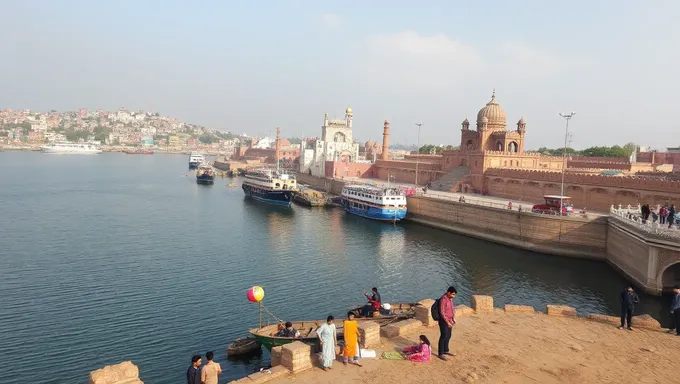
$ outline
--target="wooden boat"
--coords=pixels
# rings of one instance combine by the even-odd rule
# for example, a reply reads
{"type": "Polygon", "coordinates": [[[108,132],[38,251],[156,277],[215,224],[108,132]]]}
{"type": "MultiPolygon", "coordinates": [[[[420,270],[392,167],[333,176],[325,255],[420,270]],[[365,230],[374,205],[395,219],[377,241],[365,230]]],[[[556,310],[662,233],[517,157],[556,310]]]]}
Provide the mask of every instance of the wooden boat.
{"type": "Polygon", "coordinates": [[[312,189],[305,188],[294,195],[294,201],[299,204],[310,207],[322,207],[326,205],[326,196],[321,192],[316,191],[312,189]]]}
{"type": "MultiPolygon", "coordinates": [[[[291,321],[293,327],[300,333],[300,337],[296,338],[274,336],[279,332],[283,324],[271,324],[258,329],[250,329],[249,333],[266,348],[270,351],[272,347],[288,344],[297,341],[301,341],[307,344],[315,345],[319,342],[315,330],[326,322],[323,320],[309,320],[307,321],[291,321]]],[[[398,303],[392,304],[390,310],[382,310],[377,316],[369,317],[361,317],[360,313],[363,306],[351,309],[357,321],[376,321],[380,326],[384,326],[394,322],[411,318],[415,316],[415,308],[420,304],[416,303],[398,303]]],[[[343,330],[343,323],[344,319],[335,319],[336,330],[339,338],[342,338],[343,330]]]]}
{"type": "Polygon", "coordinates": [[[244,355],[254,353],[261,349],[261,343],[252,337],[248,337],[244,338],[240,338],[236,339],[233,343],[228,346],[227,352],[228,356],[244,355]]]}

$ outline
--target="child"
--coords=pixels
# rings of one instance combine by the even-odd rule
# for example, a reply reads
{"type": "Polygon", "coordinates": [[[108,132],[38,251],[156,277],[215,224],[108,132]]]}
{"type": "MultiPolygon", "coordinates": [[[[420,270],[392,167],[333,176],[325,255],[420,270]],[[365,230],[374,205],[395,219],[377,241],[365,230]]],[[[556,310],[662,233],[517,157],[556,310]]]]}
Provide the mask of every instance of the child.
{"type": "Polygon", "coordinates": [[[431,353],[431,345],[429,340],[424,334],[419,336],[420,341],[419,345],[404,348],[402,352],[404,353],[406,358],[411,361],[418,362],[426,362],[430,361],[431,353]]]}

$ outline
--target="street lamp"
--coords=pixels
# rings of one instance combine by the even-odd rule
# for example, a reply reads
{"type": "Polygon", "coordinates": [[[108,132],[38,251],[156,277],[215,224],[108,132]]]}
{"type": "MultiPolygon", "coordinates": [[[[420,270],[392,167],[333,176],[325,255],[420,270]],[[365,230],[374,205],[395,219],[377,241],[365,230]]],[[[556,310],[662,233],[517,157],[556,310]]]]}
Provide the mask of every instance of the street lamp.
{"type": "Polygon", "coordinates": [[[418,168],[420,152],[420,131],[423,124],[422,122],[416,122],[415,124],[418,128],[417,150],[417,154],[415,172],[416,172],[415,177],[415,188],[417,192],[418,174],[418,168]]]}
{"type": "Polygon", "coordinates": [[[562,215],[563,206],[564,188],[564,184],[565,174],[567,166],[566,157],[568,136],[569,136],[568,130],[569,126],[569,122],[572,117],[576,114],[573,111],[567,114],[559,113],[559,115],[565,119],[566,123],[565,134],[565,138],[563,152],[563,164],[561,182],[560,205],[560,215],[562,215]]]}

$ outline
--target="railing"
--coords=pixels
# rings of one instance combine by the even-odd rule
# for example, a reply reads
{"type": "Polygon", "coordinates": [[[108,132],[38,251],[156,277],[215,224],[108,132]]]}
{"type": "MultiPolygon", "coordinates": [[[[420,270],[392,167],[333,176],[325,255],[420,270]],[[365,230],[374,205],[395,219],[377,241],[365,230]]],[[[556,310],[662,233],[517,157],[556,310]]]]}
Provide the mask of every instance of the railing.
{"type": "Polygon", "coordinates": [[[653,219],[644,220],[642,217],[641,207],[639,204],[635,206],[630,205],[626,206],[619,205],[617,209],[613,204],[610,209],[610,217],[618,222],[623,223],[629,226],[636,228],[656,237],[664,239],[680,240],[680,231],[678,228],[677,224],[669,228],[667,224],[662,224],[658,221],[654,221],[653,219]]]}

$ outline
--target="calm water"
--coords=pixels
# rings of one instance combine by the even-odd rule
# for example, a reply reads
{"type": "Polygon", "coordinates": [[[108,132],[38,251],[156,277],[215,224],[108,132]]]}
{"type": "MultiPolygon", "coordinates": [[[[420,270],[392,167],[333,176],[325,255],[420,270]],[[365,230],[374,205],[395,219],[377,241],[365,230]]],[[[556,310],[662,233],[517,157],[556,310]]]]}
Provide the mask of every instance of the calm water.
{"type": "MultiPolygon", "coordinates": [[[[28,358],[39,363],[33,383],[85,383],[91,370],[130,359],[139,366],[142,380],[148,383],[181,383],[193,354],[214,350],[224,370],[220,383],[249,374],[268,362],[268,355],[242,362],[227,361],[225,350],[229,343],[257,323],[257,306],[245,300],[246,289],[255,284],[264,286],[266,307],[282,319],[324,318],[329,314],[341,317],[349,307],[364,303],[362,293],[377,285],[386,302],[410,301],[439,295],[449,284],[455,284],[460,292],[458,303],[468,303],[471,293],[492,294],[498,307],[506,303],[529,304],[543,310],[547,303],[562,303],[576,307],[580,313],[617,313],[617,296],[625,281],[604,263],[567,259],[522,251],[405,223],[395,226],[347,216],[340,210],[310,210],[295,206],[290,211],[245,201],[238,179],[233,188],[227,188],[228,179],[218,181],[212,186],[197,186],[193,174],[187,174],[187,156],[173,155],[133,156],[118,154],[90,156],[48,155],[39,153],[1,152],[0,161],[0,362],[28,358]]],[[[667,299],[643,297],[638,312],[646,312],[666,321],[667,299]]]]}

